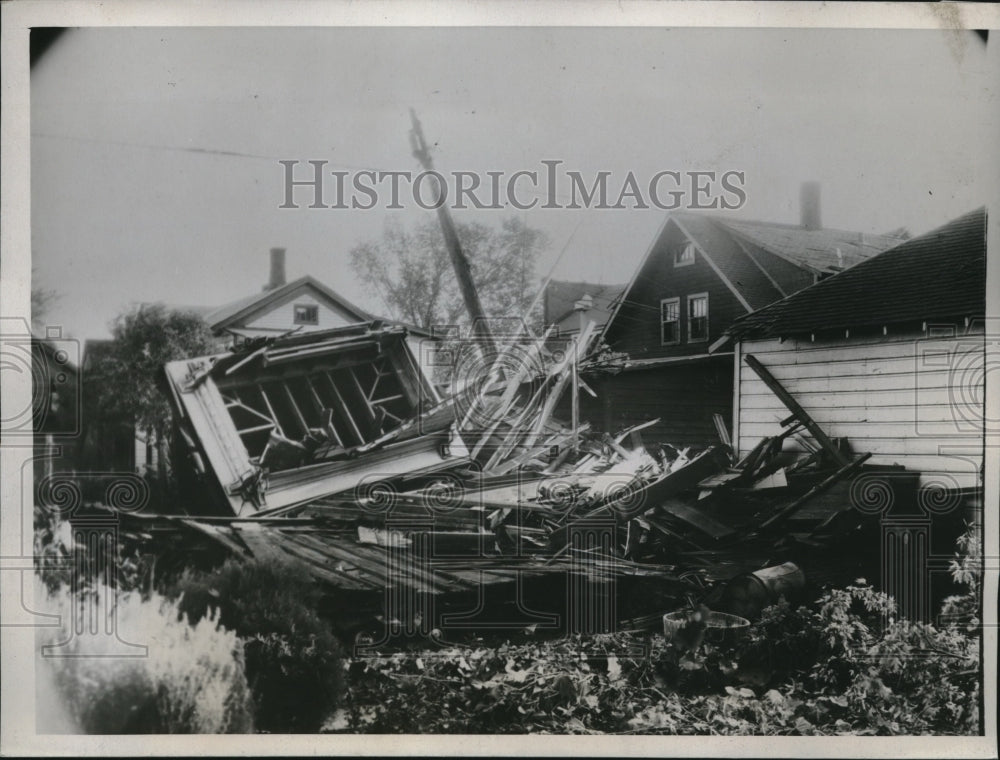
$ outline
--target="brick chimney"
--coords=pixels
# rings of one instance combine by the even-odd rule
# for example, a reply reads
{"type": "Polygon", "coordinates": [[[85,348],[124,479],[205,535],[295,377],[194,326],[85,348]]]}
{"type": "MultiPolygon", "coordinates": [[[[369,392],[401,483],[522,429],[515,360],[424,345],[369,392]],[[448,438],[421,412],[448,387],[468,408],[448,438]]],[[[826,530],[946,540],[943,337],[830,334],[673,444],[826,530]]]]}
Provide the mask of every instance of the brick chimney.
{"type": "Polygon", "coordinates": [[[286,284],[285,265],[285,256],[286,252],[284,248],[275,247],[270,249],[270,279],[263,289],[265,291],[272,290],[286,284]]]}
{"type": "Polygon", "coordinates": [[[802,183],[800,191],[800,222],[802,227],[807,230],[822,230],[821,213],[821,186],[819,182],[810,181],[802,183]]]}

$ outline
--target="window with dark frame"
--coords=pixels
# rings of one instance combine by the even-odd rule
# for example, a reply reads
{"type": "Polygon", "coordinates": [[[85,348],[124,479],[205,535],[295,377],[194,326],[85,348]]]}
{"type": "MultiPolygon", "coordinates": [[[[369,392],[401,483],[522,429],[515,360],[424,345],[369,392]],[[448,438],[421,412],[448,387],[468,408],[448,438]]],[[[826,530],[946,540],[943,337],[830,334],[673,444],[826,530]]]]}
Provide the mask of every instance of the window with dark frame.
{"type": "Polygon", "coordinates": [[[661,299],[661,345],[674,345],[680,343],[680,321],[679,316],[680,310],[679,306],[680,302],[680,298],[661,299]]]}
{"type": "Polygon", "coordinates": [[[688,296],[688,342],[708,341],[709,334],[708,312],[708,293],[688,296]]]}
{"type": "Polygon", "coordinates": [[[675,249],[674,256],[674,266],[682,266],[694,263],[695,259],[695,249],[693,243],[687,242],[675,249]]]}
{"type": "Polygon", "coordinates": [[[300,304],[295,304],[293,320],[295,325],[318,325],[318,305],[300,304]]]}

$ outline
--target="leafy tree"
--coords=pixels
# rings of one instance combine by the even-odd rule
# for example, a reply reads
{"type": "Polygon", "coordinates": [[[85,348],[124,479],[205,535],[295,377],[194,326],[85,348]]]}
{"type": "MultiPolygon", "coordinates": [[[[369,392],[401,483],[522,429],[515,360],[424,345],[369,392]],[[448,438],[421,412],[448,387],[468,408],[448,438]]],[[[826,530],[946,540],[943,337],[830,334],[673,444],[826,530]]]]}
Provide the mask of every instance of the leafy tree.
{"type": "Polygon", "coordinates": [[[37,275],[34,267],[32,270],[32,285],[30,293],[31,322],[33,328],[39,328],[44,324],[45,318],[50,308],[57,299],[58,301],[59,294],[54,290],[45,288],[37,283],[37,275]]]}
{"type": "MultiPolygon", "coordinates": [[[[139,304],[118,316],[112,326],[113,341],[108,353],[89,379],[97,390],[98,413],[114,418],[131,420],[136,427],[159,442],[166,442],[171,414],[167,401],[157,386],[157,377],[163,365],[172,360],[209,353],[214,347],[214,339],[207,325],[197,314],[169,309],[162,304],[139,304]]],[[[161,456],[161,477],[166,474],[161,456]]]]}
{"type": "MultiPolygon", "coordinates": [[[[442,234],[436,220],[429,219],[408,231],[395,222],[386,223],[381,240],[364,242],[351,249],[351,265],[358,277],[371,293],[381,299],[391,317],[425,328],[436,326],[469,324],[468,318],[442,234]]],[[[523,317],[536,293],[535,265],[539,256],[550,243],[544,232],[528,227],[515,216],[503,220],[499,229],[475,222],[455,225],[487,317],[523,317]]]]}

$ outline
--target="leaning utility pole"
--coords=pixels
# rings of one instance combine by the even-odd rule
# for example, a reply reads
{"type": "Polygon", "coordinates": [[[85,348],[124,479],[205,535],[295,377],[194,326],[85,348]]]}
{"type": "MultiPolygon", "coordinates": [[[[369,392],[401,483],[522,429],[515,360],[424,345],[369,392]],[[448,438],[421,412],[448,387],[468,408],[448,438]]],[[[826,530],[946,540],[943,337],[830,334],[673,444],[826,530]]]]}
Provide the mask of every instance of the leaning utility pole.
{"type": "MultiPolygon", "coordinates": [[[[464,301],[466,308],[470,315],[475,330],[487,354],[495,354],[495,345],[473,280],[469,263],[462,249],[458,235],[446,205],[445,190],[436,171],[432,176],[437,184],[438,192],[436,208],[445,241],[464,301]]],[[[410,141],[414,156],[419,160],[425,171],[434,172],[433,165],[424,137],[421,125],[414,110],[410,108],[412,127],[410,134],[410,141]]]]}

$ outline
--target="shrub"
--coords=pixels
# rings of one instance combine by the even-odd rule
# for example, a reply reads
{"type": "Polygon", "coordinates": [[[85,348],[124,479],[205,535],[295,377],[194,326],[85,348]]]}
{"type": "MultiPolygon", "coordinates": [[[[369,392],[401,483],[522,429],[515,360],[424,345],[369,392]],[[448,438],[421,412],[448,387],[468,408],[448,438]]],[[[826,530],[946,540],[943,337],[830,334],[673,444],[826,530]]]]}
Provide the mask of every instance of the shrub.
{"type": "Polygon", "coordinates": [[[183,618],[176,604],[156,594],[144,600],[136,592],[119,595],[113,607],[103,602],[116,592],[103,585],[75,597],[64,587],[50,594],[40,579],[36,581],[36,598],[46,612],[59,615],[59,626],[39,629],[38,644],[56,647],[51,656],[42,656],[38,667],[41,722],[59,713],[63,730],[97,734],[143,733],[243,733],[252,731],[252,704],[243,666],[243,646],[235,634],[220,627],[217,615],[208,615],[192,626],[183,618]],[[97,611],[98,632],[73,632],[75,615],[97,611]],[[48,686],[55,694],[45,693],[48,686]]]}
{"type": "Polygon", "coordinates": [[[862,582],[824,594],[815,606],[792,607],[785,602],[768,608],[735,650],[706,642],[683,658],[660,637],[649,639],[630,634],[503,644],[495,648],[466,645],[355,659],[350,666],[348,700],[327,725],[327,730],[340,732],[565,733],[621,733],[766,735],[975,734],[980,730],[981,678],[978,629],[968,623],[982,618],[979,603],[981,568],[977,539],[965,537],[953,567],[953,578],[969,590],[944,605],[961,613],[953,623],[939,626],[893,619],[895,605],[889,597],[862,582]]]}
{"type": "Polygon", "coordinates": [[[218,609],[221,623],[236,631],[244,640],[247,678],[253,693],[256,724],[259,729],[275,732],[316,732],[335,707],[342,690],[343,677],[340,646],[329,625],[316,614],[321,595],[308,572],[296,565],[230,560],[210,573],[185,572],[174,585],[173,593],[180,595],[179,608],[194,620],[199,620],[213,609],[218,609]]]}

